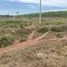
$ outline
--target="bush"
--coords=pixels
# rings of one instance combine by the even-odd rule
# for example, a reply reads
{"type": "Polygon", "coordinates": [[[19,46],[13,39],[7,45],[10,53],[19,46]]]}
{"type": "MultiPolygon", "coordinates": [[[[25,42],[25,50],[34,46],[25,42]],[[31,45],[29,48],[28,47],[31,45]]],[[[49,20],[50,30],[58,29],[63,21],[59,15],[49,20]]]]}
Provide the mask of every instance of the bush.
{"type": "Polygon", "coordinates": [[[49,28],[47,27],[41,27],[43,28],[39,28],[37,31],[37,32],[42,33],[48,32],[49,30],[49,28]]]}
{"type": "Polygon", "coordinates": [[[5,47],[11,45],[14,41],[13,36],[9,35],[3,35],[5,36],[1,36],[0,39],[0,48],[3,47],[5,47]]]}
{"type": "Polygon", "coordinates": [[[63,24],[62,27],[64,31],[67,31],[67,24],[63,24]]]}
{"type": "Polygon", "coordinates": [[[15,33],[20,35],[24,34],[22,35],[27,34],[28,34],[32,32],[32,31],[28,29],[21,28],[17,30],[16,29],[15,33]]]}
{"type": "Polygon", "coordinates": [[[62,24],[62,21],[56,21],[55,23],[58,25],[62,24]]]}
{"type": "Polygon", "coordinates": [[[63,32],[64,31],[62,27],[60,25],[59,27],[55,26],[56,27],[52,27],[51,30],[53,32],[63,32]]]}
{"type": "Polygon", "coordinates": [[[57,32],[56,37],[63,38],[64,36],[64,34],[62,33],[58,33],[57,32]]]}
{"type": "Polygon", "coordinates": [[[20,24],[20,28],[24,28],[23,24],[20,24]]]}
{"type": "Polygon", "coordinates": [[[23,42],[27,40],[23,38],[21,38],[19,42],[23,42]]]}

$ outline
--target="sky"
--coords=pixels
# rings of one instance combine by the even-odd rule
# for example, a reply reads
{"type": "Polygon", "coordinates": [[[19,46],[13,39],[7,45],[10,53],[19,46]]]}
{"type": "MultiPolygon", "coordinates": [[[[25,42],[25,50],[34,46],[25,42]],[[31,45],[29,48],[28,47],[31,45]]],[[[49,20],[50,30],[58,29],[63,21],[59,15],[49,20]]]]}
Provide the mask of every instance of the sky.
{"type": "MultiPolygon", "coordinates": [[[[0,15],[10,14],[11,15],[15,15],[18,10],[19,14],[23,14],[34,13],[39,12],[39,9],[40,5],[39,7],[40,1],[41,0],[0,0],[0,15]]],[[[42,0],[42,12],[53,11],[63,10],[67,10],[67,0],[42,0]]]]}

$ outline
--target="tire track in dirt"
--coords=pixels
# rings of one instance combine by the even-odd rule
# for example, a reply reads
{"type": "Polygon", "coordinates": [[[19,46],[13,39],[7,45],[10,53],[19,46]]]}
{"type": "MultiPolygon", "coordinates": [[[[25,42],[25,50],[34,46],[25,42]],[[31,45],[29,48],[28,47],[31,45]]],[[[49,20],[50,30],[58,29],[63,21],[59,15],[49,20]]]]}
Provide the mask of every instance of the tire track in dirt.
{"type": "Polygon", "coordinates": [[[34,37],[34,33],[37,31],[35,30],[28,36],[27,40],[32,40],[34,37]]]}
{"type": "MultiPolygon", "coordinates": [[[[3,48],[0,48],[0,53],[7,52],[14,50],[21,49],[23,47],[31,45],[34,45],[40,42],[41,42],[42,38],[46,36],[49,32],[48,32],[43,35],[36,38],[37,39],[28,40],[24,42],[14,45],[11,46],[11,45],[7,47],[3,48]]],[[[33,34],[33,33],[32,32],[32,34],[33,34]]]]}
{"type": "MultiPolygon", "coordinates": [[[[46,34],[45,32],[45,34],[38,37],[34,39],[31,39],[21,43],[19,43],[15,45],[11,45],[7,47],[3,48],[0,48],[0,53],[7,52],[20,49],[23,47],[25,47],[31,45],[36,45],[38,43],[42,42],[43,40],[46,41],[48,40],[44,39],[49,33],[48,31],[46,34]]],[[[65,36],[62,38],[56,39],[58,38],[48,39],[49,40],[54,41],[55,40],[59,40],[59,41],[63,40],[67,40],[67,37],[65,36]]],[[[29,35],[31,35],[32,38],[34,33],[35,32],[33,32],[29,35]]]]}

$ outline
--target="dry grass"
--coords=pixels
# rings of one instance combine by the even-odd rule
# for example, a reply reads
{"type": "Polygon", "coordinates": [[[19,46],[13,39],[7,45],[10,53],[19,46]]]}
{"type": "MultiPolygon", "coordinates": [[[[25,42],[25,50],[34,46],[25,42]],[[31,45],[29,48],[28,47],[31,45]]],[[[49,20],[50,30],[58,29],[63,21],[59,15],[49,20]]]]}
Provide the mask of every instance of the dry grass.
{"type": "Polygon", "coordinates": [[[29,46],[19,50],[6,53],[4,53],[0,54],[0,67],[67,67],[67,41],[45,41],[47,42],[43,42],[37,45],[35,45],[29,46]]]}
{"type": "MultiPolygon", "coordinates": [[[[43,41],[43,42],[36,45],[32,45],[32,46],[25,47],[21,49],[9,52],[4,53],[0,53],[0,67],[67,67],[67,41],[63,40],[64,41],[58,41],[58,40],[56,41],[52,40],[54,41],[49,41],[50,40],[46,41],[43,41]]],[[[63,25],[63,22],[66,26],[67,22],[66,24],[67,20],[67,18],[63,19],[65,18],[44,18],[46,19],[42,18],[45,20],[43,20],[41,25],[40,26],[38,24],[38,18],[28,19],[30,18],[22,18],[24,19],[20,18],[16,19],[15,17],[14,19],[12,18],[8,19],[11,20],[11,19],[13,20],[17,19],[15,20],[23,20],[18,25],[18,21],[17,23],[12,23],[13,26],[13,24],[20,26],[19,25],[21,25],[22,22],[23,21],[24,21],[23,23],[26,21],[26,23],[24,24],[22,24],[25,28],[25,25],[28,29],[29,28],[31,27],[32,30],[32,28],[34,29],[40,29],[40,27],[41,26],[45,25],[44,26],[44,27],[47,26],[49,27],[49,24],[55,25],[53,24],[57,25],[55,26],[60,25],[59,22],[63,25]],[[35,25],[32,27],[31,26],[33,24],[35,25]]],[[[10,22],[7,26],[6,23],[7,22],[4,22],[5,21],[7,21],[5,18],[4,21],[3,20],[1,20],[0,23],[0,25],[2,28],[7,27],[7,28],[4,29],[10,29],[10,31],[13,31],[15,29],[17,33],[16,36],[20,36],[18,35],[22,34],[22,30],[19,30],[21,31],[17,30],[20,28],[19,27],[15,28],[11,27],[8,27],[11,25],[10,22]],[[19,34],[18,31],[21,32],[19,34]],[[3,22],[4,23],[2,23],[1,23],[2,21],[3,21],[3,22]]],[[[46,32],[41,32],[43,33],[39,32],[38,34],[37,30],[34,35],[35,38],[45,33],[46,32]]],[[[63,26],[65,27],[62,28],[67,29],[67,27],[63,26]]],[[[46,38],[50,37],[51,38],[48,34],[48,36],[46,38]]],[[[26,32],[28,33],[27,30],[26,32]]],[[[52,33],[54,33],[53,31],[52,33]]],[[[54,36],[53,34],[52,36],[54,36]]],[[[21,35],[20,37],[22,37],[21,35]]]]}

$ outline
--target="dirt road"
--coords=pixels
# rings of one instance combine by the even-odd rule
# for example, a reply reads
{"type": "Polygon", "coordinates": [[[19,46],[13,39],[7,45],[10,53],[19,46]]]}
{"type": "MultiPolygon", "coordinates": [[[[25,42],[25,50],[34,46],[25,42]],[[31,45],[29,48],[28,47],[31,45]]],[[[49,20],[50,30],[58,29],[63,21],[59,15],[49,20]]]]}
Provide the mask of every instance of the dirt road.
{"type": "MultiPolygon", "coordinates": [[[[16,44],[17,45],[12,45],[4,48],[0,48],[0,53],[7,52],[14,50],[21,49],[23,47],[31,45],[34,45],[40,42],[41,42],[42,38],[46,36],[49,32],[45,33],[44,35],[40,36],[35,39],[28,40],[24,42],[16,44]]],[[[31,35],[31,37],[32,37],[32,36],[31,35]]]]}

